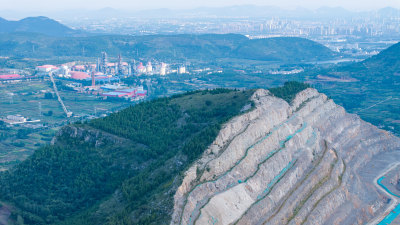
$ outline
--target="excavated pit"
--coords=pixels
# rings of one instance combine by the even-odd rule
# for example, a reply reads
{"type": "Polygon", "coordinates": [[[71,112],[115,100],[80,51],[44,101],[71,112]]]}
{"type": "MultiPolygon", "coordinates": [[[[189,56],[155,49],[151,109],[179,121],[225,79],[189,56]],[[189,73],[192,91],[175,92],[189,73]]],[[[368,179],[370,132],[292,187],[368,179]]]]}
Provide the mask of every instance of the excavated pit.
{"type": "MultiPolygon", "coordinates": [[[[257,90],[252,97],[255,104],[255,109],[233,119],[225,125],[214,142],[198,161],[185,173],[185,177],[174,198],[174,211],[171,224],[303,224],[364,224],[381,217],[388,208],[390,196],[379,188],[374,180],[387,169],[389,165],[400,162],[400,139],[361,120],[358,116],[346,113],[344,109],[314,89],[309,88],[299,93],[291,104],[273,96],[266,90],[257,90]]],[[[391,181],[393,188],[398,186],[395,174],[391,181]]]]}

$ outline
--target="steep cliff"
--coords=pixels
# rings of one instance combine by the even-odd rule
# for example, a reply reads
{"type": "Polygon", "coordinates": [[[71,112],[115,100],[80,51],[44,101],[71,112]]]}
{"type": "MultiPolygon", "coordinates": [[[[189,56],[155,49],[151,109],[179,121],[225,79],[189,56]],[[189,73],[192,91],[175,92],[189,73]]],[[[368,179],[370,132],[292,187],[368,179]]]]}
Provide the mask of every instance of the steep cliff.
{"type": "Polygon", "coordinates": [[[234,118],[222,128],[217,138],[212,144],[186,173],[182,183],[174,196],[174,211],[171,224],[364,224],[383,216],[385,211],[391,208],[397,200],[390,202],[393,197],[377,186],[376,179],[386,173],[390,165],[400,162],[400,139],[361,120],[358,116],[346,113],[344,109],[314,89],[309,88],[299,93],[290,104],[283,100],[275,97],[265,90],[257,90],[252,97],[256,108],[252,111],[234,118]]]}

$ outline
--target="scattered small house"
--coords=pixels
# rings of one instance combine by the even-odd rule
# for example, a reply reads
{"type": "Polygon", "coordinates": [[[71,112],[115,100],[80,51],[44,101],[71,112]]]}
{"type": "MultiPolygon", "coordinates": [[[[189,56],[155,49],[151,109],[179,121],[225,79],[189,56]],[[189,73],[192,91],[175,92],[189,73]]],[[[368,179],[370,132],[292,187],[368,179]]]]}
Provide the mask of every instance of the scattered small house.
{"type": "Polygon", "coordinates": [[[23,123],[27,121],[28,120],[24,117],[20,115],[8,115],[7,118],[7,120],[12,121],[18,123],[23,123]]]}

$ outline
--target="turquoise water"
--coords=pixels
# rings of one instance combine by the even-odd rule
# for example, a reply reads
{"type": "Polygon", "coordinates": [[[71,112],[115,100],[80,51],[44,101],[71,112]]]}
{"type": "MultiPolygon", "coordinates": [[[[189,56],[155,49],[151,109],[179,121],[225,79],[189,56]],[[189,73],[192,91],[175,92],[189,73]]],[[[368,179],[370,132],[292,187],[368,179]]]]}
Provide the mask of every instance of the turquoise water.
{"type": "MultiPolygon", "coordinates": [[[[395,208],[395,209],[390,212],[378,225],[388,225],[392,223],[400,214],[400,204],[398,204],[395,208]]],[[[380,185],[385,191],[394,196],[399,197],[400,197],[400,196],[393,193],[384,185],[382,184],[382,180],[386,177],[382,177],[377,180],[378,185],[380,185]]]]}
{"type": "Polygon", "coordinates": [[[399,217],[400,211],[400,204],[396,206],[395,209],[390,212],[388,216],[387,216],[379,223],[377,224],[380,225],[388,225],[392,223],[397,217],[398,215],[399,217]]]}
{"type": "MultiPolygon", "coordinates": [[[[278,175],[274,177],[274,179],[269,183],[268,183],[267,187],[264,191],[263,194],[268,193],[270,192],[272,187],[280,180],[293,165],[296,160],[291,160],[288,165],[282,169],[278,175]]],[[[257,199],[261,199],[262,197],[263,196],[258,196],[257,199]]]]}
{"type": "Polygon", "coordinates": [[[391,192],[388,188],[381,183],[382,181],[385,177],[382,177],[377,180],[378,185],[379,185],[387,192],[392,195],[400,198],[400,196],[391,192]]]}

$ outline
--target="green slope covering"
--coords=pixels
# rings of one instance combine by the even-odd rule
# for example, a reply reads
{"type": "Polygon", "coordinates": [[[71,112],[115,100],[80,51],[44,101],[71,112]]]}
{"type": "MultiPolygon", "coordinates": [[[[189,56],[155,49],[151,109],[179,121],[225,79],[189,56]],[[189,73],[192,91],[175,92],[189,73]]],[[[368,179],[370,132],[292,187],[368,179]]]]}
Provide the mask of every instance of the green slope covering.
{"type": "Polygon", "coordinates": [[[289,103],[291,103],[294,98],[295,98],[296,94],[310,87],[311,86],[307,84],[294,81],[288,81],[290,82],[285,82],[284,86],[280,87],[270,88],[269,91],[275,96],[283,99],[289,103]]]}
{"type": "Polygon", "coordinates": [[[334,76],[338,77],[350,77],[355,78],[361,81],[372,82],[376,82],[380,84],[391,84],[395,81],[399,80],[400,76],[400,42],[384,50],[379,54],[365,60],[361,62],[339,67],[326,71],[334,76]]]}
{"type": "Polygon", "coordinates": [[[331,50],[324,46],[312,41],[300,38],[273,38],[257,40],[250,40],[243,35],[229,34],[220,35],[216,34],[200,35],[164,35],[130,36],[113,35],[103,36],[81,37],[71,37],[59,38],[35,34],[17,33],[0,35],[0,55],[3,56],[36,58],[67,57],[98,57],[102,51],[106,51],[110,56],[116,57],[119,53],[128,58],[141,58],[165,60],[179,60],[192,59],[210,61],[220,58],[231,58],[286,62],[323,60],[328,59],[332,59],[335,55],[331,50]]]}
{"type": "Polygon", "coordinates": [[[400,42],[383,51],[379,54],[361,62],[348,65],[313,72],[306,74],[311,82],[315,83],[316,87],[334,99],[336,103],[343,105],[348,111],[359,114],[361,118],[378,126],[394,133],[400,136],[400,42]],[[322,81],[315,76],[322,75],[338,79],[352,80],[352,82],[322,81]]]}
{"type": "Polygon", "coordinates": [[[307,39],[302,38],[290,37],[281,37],[275,38],[259,39],[251,40],[239,46],[235,51],[236,55],[246,59],[260,60],[271,61],[279,61],[294,62],[298,63],[305,60],[310,61],[325,59],[331,58],[333,54],[329,51],[327,51],[326,47],[323,45],[307,39]]]}
{"type": "Polygon", "coordinates": [[[396,76],[400,76],[400,43],[396,43],[398,44],[393,45],[379,54],[368,59],[363,62],[363,64],[365,68],[372,72],[373,71],[378,74],[381,73],[385,73],[390,76],[391,75],[395,74],[396,76]]]}
{"type": "Polygon", "coordinates": [[[138,104],[104,118],[94,120],[88,123],[70,125],[63,128],[57,137],[54,145],[40,148],[29,158],[14,168],[0,174],[0,192],[1,200],[11,205],[13,209],[12,219],[15,221],[23,219],[26,224],[168,224],[173,208],[173,196],[181,181],[183,173],[202,153],[216,137],[222,124],[234,116],[240,114],[244,106],[251,104],[249,99],[253,91],[239,91],[223,89],[209,91],[198,91],[138,104]]]}

